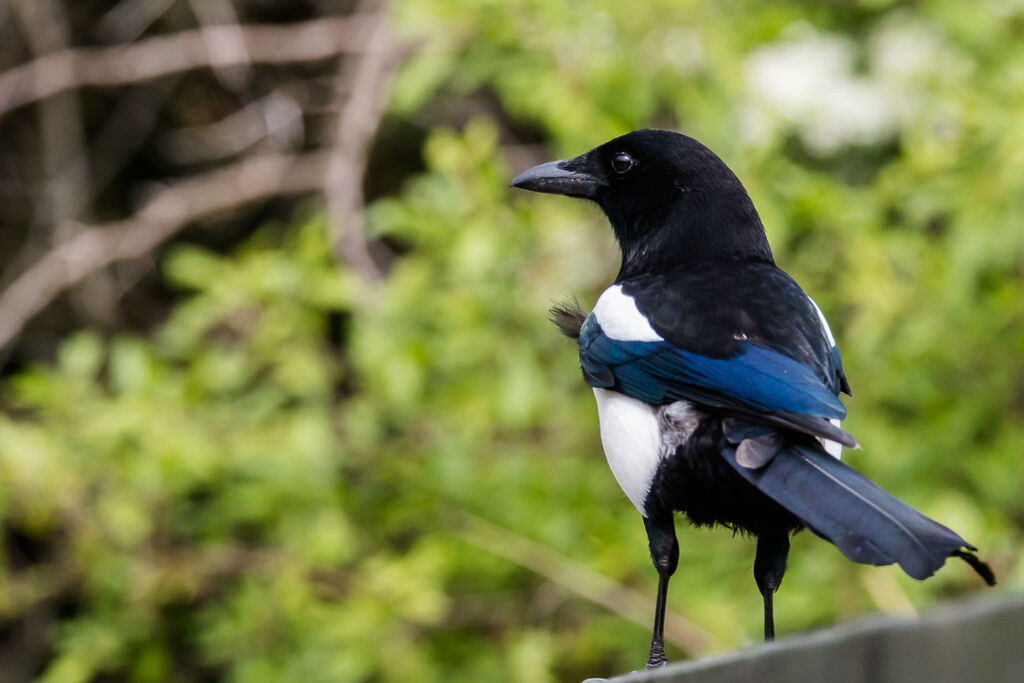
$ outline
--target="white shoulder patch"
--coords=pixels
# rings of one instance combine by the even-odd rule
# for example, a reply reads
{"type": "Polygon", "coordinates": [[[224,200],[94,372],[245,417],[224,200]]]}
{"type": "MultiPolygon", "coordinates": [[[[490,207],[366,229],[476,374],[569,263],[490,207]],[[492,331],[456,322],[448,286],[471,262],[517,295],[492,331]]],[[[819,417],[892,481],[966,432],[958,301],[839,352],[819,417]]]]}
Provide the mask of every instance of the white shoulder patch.
{"type": "Polygon", "coordinates": [[[814,300],[808,297],[809,301],[811,302],[817,313],[819,320],[829,342],[832,347],[836,347],[836,341],[828,323],[823,313],[814,300]]]}
{"type": "Polygon", "coordinates": [[[597,403],[602,445],[609,465],[622,490],[642,515],[646,517],[644,504],[661,459],[662,439],[656,407],[620,393],[599,388],[593,388],[597,403]]]}
{"type": "Polygon", "coordinates": [[[642,341],[649,342],[662,341],[663,339],[651,326],[648,320],[638,309],[633,298],[623,293],[621,285],[613,285],[604,291],[598,300],[593,310],[596,319],[605,335],[619,341],[642,341]]]}

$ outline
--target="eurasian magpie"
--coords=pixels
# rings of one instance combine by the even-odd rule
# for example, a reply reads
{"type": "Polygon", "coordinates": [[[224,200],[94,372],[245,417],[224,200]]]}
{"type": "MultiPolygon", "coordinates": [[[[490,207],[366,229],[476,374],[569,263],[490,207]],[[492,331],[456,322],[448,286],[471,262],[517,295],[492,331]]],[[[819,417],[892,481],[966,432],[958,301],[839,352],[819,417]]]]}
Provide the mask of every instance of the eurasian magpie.
{"type": "Polygon", "coordinates": [[[664,664],[663,625],[668,582],[677,565],[679,552],[672,513],[679,510],[696,526],[721,525],[757,536],[753,574],[763,598],[765,639],[774,638],[773,597],[784,575],[791,535],[804,528],[832,543],[852,561],[875,565],[897,564],[916,580],[930,577],[951,555],[965,560],[990,586],[996,582],[991,569],[974,555],[975,548],[949,529],[904,504],[841,461],[841,446],[858,447],[854,437],[839,426],[847,411],[837,396],[850,391],[836,342],[822,311],[794,280],[776,266],[760,217],[741,182],[719,157],[695,139],[667,130],[639,130],[612,140],[576,158],[539,165],[513,179],[512,187],[593,200],[604,210],[623,254],[620,271],[588,316],[576,305],[555,306],[551,317],[564,334],[578,340],[582,374],[596,396],[602,444],[615,479],[642,516],[659,581],[648,669],[664,664]]]}

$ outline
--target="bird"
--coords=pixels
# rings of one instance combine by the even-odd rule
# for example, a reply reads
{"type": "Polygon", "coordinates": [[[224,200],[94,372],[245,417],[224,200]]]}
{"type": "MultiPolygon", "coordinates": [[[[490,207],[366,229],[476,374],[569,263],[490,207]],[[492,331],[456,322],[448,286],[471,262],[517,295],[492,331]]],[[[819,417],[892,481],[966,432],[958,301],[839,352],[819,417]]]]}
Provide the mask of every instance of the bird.
{"type": "Polygon", "coordinates": [[[847,412],[838,394],[852,395],[835,338],[821,309],[775,262],[762,221],[741,181],[715,153],[693,138],[670,130],[641,129],[618,137],[574,158],[537,165],[514,178],[511,187],[592,200],[604,211],[621,251],[621,266],[613,283],[602,292],[589,315],[574,301],[556,305],[549,314],[562,333],[577,341],[582,376],[595,395],[602,447],[616,481],[642,517],[658,582],[648,669],[665,665],[664,624],[668,585],[680,559],[674,512],[682,512],[693,526],[722,526],[757,537],[752,574],[763,600],[764,640],[774,639],[774,596],[785,575],[791,536],[804,528],[834,545],[851,561],[872,565],[898,564],[906,574],[920,581],[934,574],[950,556],[964,560],[988,585],[995,585],[994,573],[961,536],[894,497],[842,461],[842,448],[860,448],[854,436],[840,426],[847,412]]]}

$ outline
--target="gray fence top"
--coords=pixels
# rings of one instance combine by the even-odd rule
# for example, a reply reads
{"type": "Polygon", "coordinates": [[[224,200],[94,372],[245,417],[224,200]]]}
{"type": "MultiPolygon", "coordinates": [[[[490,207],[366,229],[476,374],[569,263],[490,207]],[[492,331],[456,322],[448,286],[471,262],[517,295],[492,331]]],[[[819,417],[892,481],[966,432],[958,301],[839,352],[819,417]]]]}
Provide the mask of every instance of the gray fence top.
{"type": "Polygon", "coordinates": [[[758,645],[724,655],[670,665],[652,672],[637,672],[611,679],[608,683],[794,683],[808,681],[827,683],[942,683],[950,682],[991,683],[1024,683],[1024,595],[999,591],[972,600],[951,603],[931,609],[918,618],[870,617],[825,630],[780,639],[773,643],[758,645]]]}

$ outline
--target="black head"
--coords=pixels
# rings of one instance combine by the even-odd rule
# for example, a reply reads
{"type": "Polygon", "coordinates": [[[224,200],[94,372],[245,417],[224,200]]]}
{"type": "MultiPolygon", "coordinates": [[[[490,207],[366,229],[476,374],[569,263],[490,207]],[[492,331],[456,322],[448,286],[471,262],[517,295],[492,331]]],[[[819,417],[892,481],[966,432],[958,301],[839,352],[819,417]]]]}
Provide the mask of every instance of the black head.
{"type": "Polygon", "coordinates": [[[620,136],[576,158],[544,164],[528,170],[512,181],[513,187],[590,199],[598,203],[607,215],[624,254],[619,278],[707,261],[733,260],[773,262],[761,222],[749,197],[736,175],[710,150],[692,138],[670,131],[645,129],[620,136]]]}

